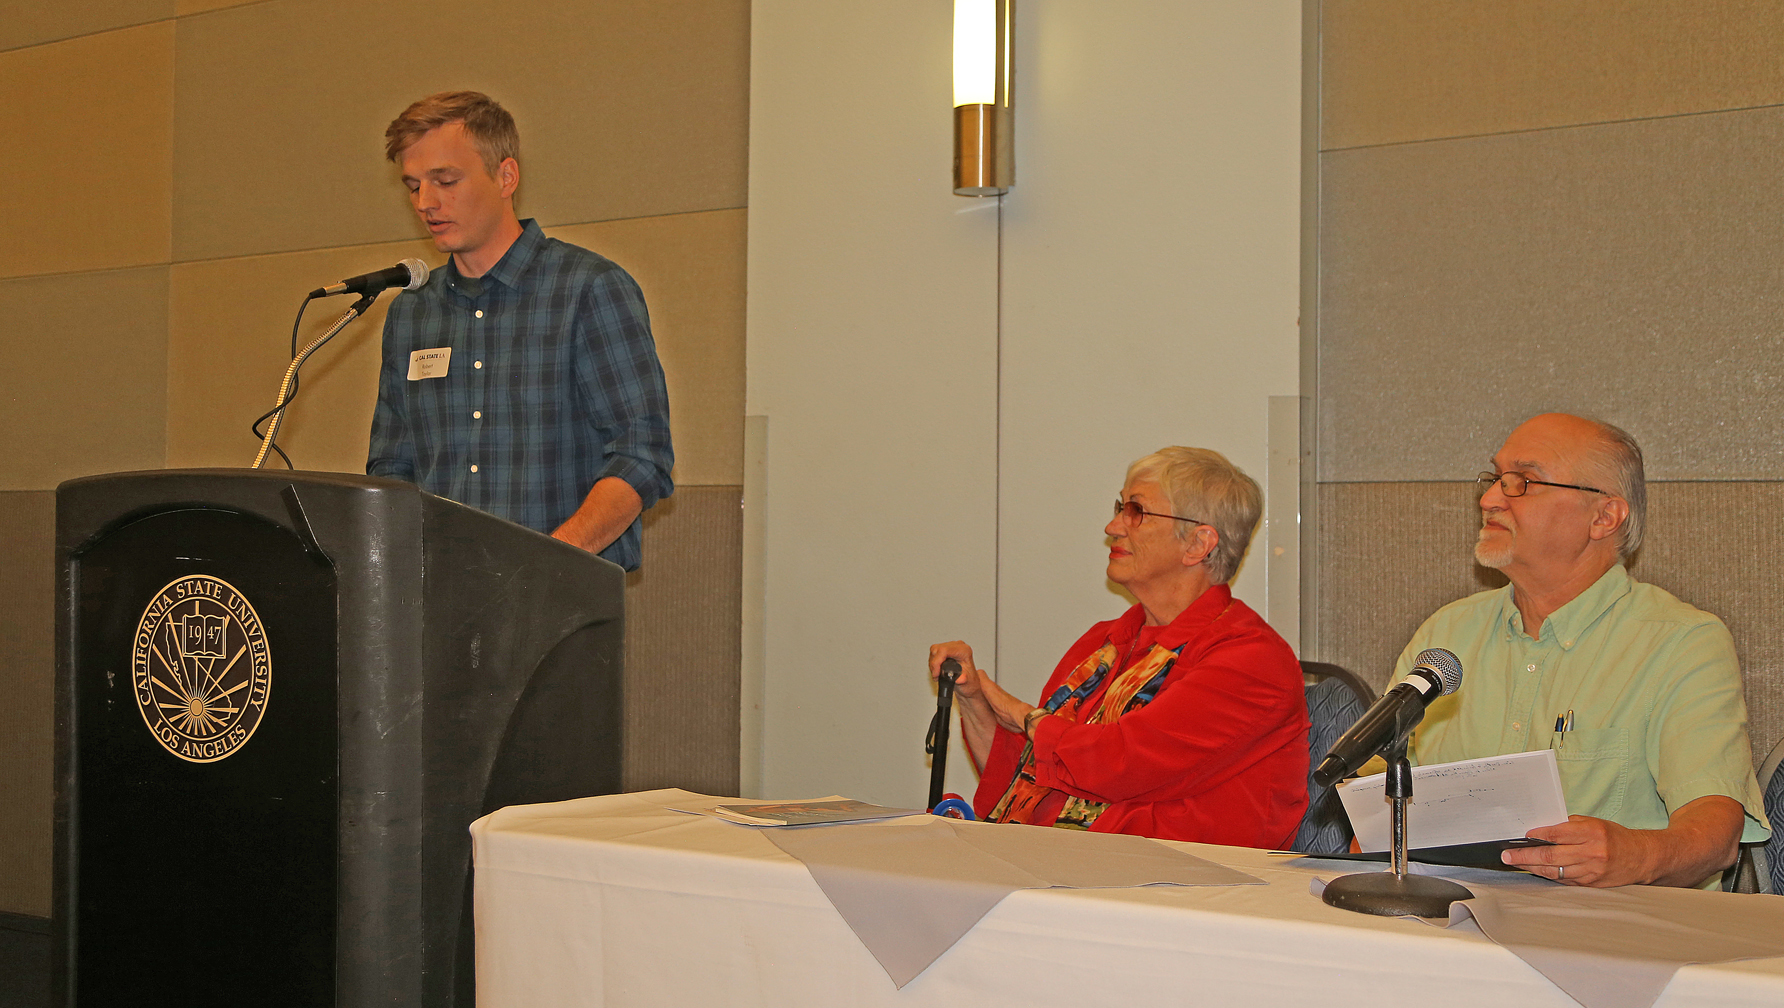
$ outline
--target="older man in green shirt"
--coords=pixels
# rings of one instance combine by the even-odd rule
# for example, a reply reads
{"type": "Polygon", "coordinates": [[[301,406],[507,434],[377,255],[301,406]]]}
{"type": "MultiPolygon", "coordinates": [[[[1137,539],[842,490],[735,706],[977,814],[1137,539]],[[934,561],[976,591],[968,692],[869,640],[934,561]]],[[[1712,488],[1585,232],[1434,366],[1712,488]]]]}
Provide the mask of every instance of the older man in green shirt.
{"type": "Polygon", "coordinates": [[[1445,647],[1459,655],[1467,674],[1461,691],[1433,701],[1412,743],[1413,761],[1429,764],[1553,747],[1570,814],[1567,822],[1528,833],[1557,845],[1506,851],[1505,862],[1566,883],[1587,886],[1707,884],[1736,858],[1738,841],[1764,840],[1769,834],[1751,763],[1741,679],[1730,633],[1720,620],[1630,576],[1622,564],[1640,544],[1646,505],[1640,449],[1616,427],[1558,413],[1530,419],[1513,432],[1484,474],[1477,561],[1505,572],[1511,585],[1451,603],[1426,620],[1400,658],[1401,675],[1424,647],[1445,647]]]}

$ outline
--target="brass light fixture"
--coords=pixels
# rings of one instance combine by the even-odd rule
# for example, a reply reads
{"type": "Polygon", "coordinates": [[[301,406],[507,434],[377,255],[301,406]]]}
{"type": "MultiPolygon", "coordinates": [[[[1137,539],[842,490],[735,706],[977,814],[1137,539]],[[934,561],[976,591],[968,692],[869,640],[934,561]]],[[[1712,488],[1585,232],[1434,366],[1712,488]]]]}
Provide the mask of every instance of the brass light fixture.
{"type": "Polygon", "coordinates": [[[955,0],[954,43],[954,98],[955,134],[954,193],[963,196],[995,196],[1005,194],[1014,183],[1011,32],[1014,0],[955,0]]]}

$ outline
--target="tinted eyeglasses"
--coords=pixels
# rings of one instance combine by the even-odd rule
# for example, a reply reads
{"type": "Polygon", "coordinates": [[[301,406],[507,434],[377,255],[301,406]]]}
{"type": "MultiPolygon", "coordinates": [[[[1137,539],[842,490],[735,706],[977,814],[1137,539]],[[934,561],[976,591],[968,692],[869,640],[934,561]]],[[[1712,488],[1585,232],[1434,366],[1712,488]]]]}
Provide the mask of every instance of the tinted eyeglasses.
{"type": "Polygon", "coordinates": [[[1124,500],[1117,499],[1114,505],[1114,515],[1120,518],[1130,528],[1138,526],[1146,515],[1181,521],[1186,521],[1196,525],[1207,524],[1195,519],[1144,510],[1138,500],[1124,500]]]}
{"type": "Polygon", "coordinates": [[[1524,473],[1512,471],[1502,473],[1482,472],[1477,477],[1480,493],[1485,494],[1495,482],[1499,485],[1503,494],[1508,497],[1520,497],[1526,493],[1530,484],[1573,489],[1613,496],[1607,492],[1594,487],[1558,483],[1531,479],[1524,473]]]}

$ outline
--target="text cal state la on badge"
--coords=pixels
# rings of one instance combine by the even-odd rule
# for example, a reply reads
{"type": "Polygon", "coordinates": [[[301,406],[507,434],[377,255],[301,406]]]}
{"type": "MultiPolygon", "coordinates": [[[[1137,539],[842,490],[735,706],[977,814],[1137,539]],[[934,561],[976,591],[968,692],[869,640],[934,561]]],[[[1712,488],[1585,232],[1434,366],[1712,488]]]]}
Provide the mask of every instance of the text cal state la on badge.
{"type": "Polygon", "coordinates": [[[411,381],[447,376],[452,349],[448,347],[437,348],[417,350],[411,353],[407,378],[411,381]]]}

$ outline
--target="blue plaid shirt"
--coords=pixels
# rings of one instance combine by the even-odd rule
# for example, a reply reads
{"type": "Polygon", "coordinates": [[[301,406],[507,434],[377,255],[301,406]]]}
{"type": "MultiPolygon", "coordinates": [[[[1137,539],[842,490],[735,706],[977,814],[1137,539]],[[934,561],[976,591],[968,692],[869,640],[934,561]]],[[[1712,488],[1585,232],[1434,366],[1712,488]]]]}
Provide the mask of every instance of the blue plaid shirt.
{"type": "MultiPolygon", "coordinates": [[[[526,220],[522,235],[483,278],[463,278],[451,262],[432,273],[423,288],[396,296],[385,320],[379,394],[372,429],[367,474],[410,481],[431,492],[549,534],[576,511],[595,482],[610,475],[622,478],[638,492],[646,509],[673,491],[667,395],[641,291],[625,270],[596,253],[545,236],[534,220],[526,220]],[[410,380],[412,353],[451,348],[445,375],[410,380]]],[[[636,521],[600,555],[631,571],[641,564],[640,523],[636,521]]]]}

